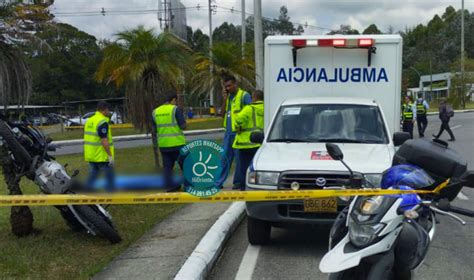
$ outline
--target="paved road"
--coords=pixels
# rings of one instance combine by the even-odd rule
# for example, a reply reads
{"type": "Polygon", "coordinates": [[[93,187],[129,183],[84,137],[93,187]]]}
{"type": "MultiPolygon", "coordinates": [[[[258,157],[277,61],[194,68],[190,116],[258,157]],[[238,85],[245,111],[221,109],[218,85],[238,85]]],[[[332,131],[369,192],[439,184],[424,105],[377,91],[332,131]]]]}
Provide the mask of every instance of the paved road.
{"type": "MultiPolygon", "coordinates": [[[[126,141],[116,142],[115,145],[116,149],[130,148],[135,147],[147,146],[151,146],[151,139],[146,139],[144,140],[138,140],[126,141]]],[[[81,143],[80,145],[68,146],[60,147],[57,151],[52,153],[52,155],[62,155],[82,153],[83,151],[83,146],[81,143]]],[[[216,140],[223,139],[223,132],[219,132],[217,133],[201,135],[194,135],[186,137],[187,141],[191,141],[199,139],[203,139],[216,140]]]]}
{"type": "MultiPolygon", "coordinates": [[[[269,245],[261,246],[249,246],[246,233],[246,221],[244,221],[230,240],[212,273],[210,279],[324,279],[328,277],[321,273],[318,268],[320,259],[327,250],[329,228],[308,228],[296,230],[272,229],[272,239],[269,245]]],[[[465,218],[469,225],[463,226],[449,218],[441,217],[437,232],[425,262],[417,273],[417,279],[435,280],[440,279],[474,279],[474,220],[470,218],[465,218]]],[[[474,169],[474,113],[456,114],[451,126],[458,140],[451,145],[464,156],[469,161],[470,169],[474,169]]],[[[463,194],[454,201],[456,205],[474,210],[474,189],[464,189],[463,194]]],[[[436,117],[429,117],[430,123],[425,135],[429,136],[438,131],[439,123],[436,117]]],[[[441,138],[448,139],[448,135],[444,134],[441,138]]]]}

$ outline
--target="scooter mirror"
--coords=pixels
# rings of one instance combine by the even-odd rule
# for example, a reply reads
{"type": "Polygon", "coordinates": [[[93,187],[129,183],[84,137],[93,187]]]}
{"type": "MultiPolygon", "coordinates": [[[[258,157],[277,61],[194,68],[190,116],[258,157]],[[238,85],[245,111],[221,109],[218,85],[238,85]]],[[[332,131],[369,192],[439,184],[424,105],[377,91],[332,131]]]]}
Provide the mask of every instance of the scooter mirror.
{"type": "Polygon", "coordinates": [[[338,145],[331,143],[326,143],[326,149],[329,154],[334,160],[338,160],[339,161],[343,160],[343,154],[338,145]]]}

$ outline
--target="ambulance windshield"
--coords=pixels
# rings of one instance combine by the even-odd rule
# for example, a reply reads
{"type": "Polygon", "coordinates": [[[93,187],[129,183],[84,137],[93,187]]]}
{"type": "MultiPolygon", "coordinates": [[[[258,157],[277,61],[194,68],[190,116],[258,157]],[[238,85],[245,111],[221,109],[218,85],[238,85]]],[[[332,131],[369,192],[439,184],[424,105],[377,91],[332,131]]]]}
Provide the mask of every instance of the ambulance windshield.
{"type": "Polygon", "coordinates": [[[294,105],[281,107],[270,131],[268,142],[326,142],[349,143],[389,144],[389,140],[380,111],[376,106],[342,104],[305,104],[303,105],[294,105]]]}

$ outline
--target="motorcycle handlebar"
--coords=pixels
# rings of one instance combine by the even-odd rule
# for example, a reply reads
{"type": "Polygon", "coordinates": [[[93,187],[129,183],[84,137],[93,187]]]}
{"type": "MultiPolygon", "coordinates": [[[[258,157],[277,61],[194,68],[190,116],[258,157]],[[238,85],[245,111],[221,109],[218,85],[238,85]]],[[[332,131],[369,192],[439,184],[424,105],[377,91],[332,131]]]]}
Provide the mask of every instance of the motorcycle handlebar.
{"type": "Polygon", "coordinates": [[[439,201],[438,200],[437,207],[440,209],[444,211],[447,211],[459,214],[470,217],[474,217],[474,211],[467,209],[462,208],[454,206],[452,206],[448,199],[443,199],[439,201]]]}

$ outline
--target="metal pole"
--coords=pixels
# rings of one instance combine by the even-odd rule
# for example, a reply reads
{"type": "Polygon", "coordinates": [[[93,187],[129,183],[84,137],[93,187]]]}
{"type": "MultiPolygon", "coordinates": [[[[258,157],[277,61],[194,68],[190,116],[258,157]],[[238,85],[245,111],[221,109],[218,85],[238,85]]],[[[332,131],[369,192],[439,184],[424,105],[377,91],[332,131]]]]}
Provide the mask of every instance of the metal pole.
{"type": "Polygon", "coordinates": [[[263,63],[263,44],[262,23],[262,19],[261,0],[254,0],[254,27],[255,49],[255,55],[256,77],[256,89],[263,90],[264,86],[263,81],[264,72],[263,63]]]}
{"type": "Polygon", "coordinates": [[[244,57],[244,48],[246,41],[246,25],[245,21],[246,19],[245,4],[245,0],[242,0],[241,11],[242,9],[241,22],[242,20],[241,27],[241,34],[242,52],[242,57],[244,57]]]}
{"type": "MultiPolygon", "coordinates": [[[[212,10],[211,1],[213,0],[208,0],[209,16],[209,56],[212,60],[212,50],[213,44],[212,33],[212,10]]],[[[212,84],[211,84],[210,95],[209,93],[210,99],[210,106],[214,106],[214,89],[212,85],[212,84]]],[[[210,71],[212,77],[213,68],[211,63],[210,71]]],[[[210,82],[212,83],[212,79],[210,79],[210,82]]]]}
{"type": "Polygon", "coordinates": [[[464,75],[464,0],[462,0],[461,19],[461,104],[463,108],[465,108],[464,99],[465,94],[464,75]]]}

